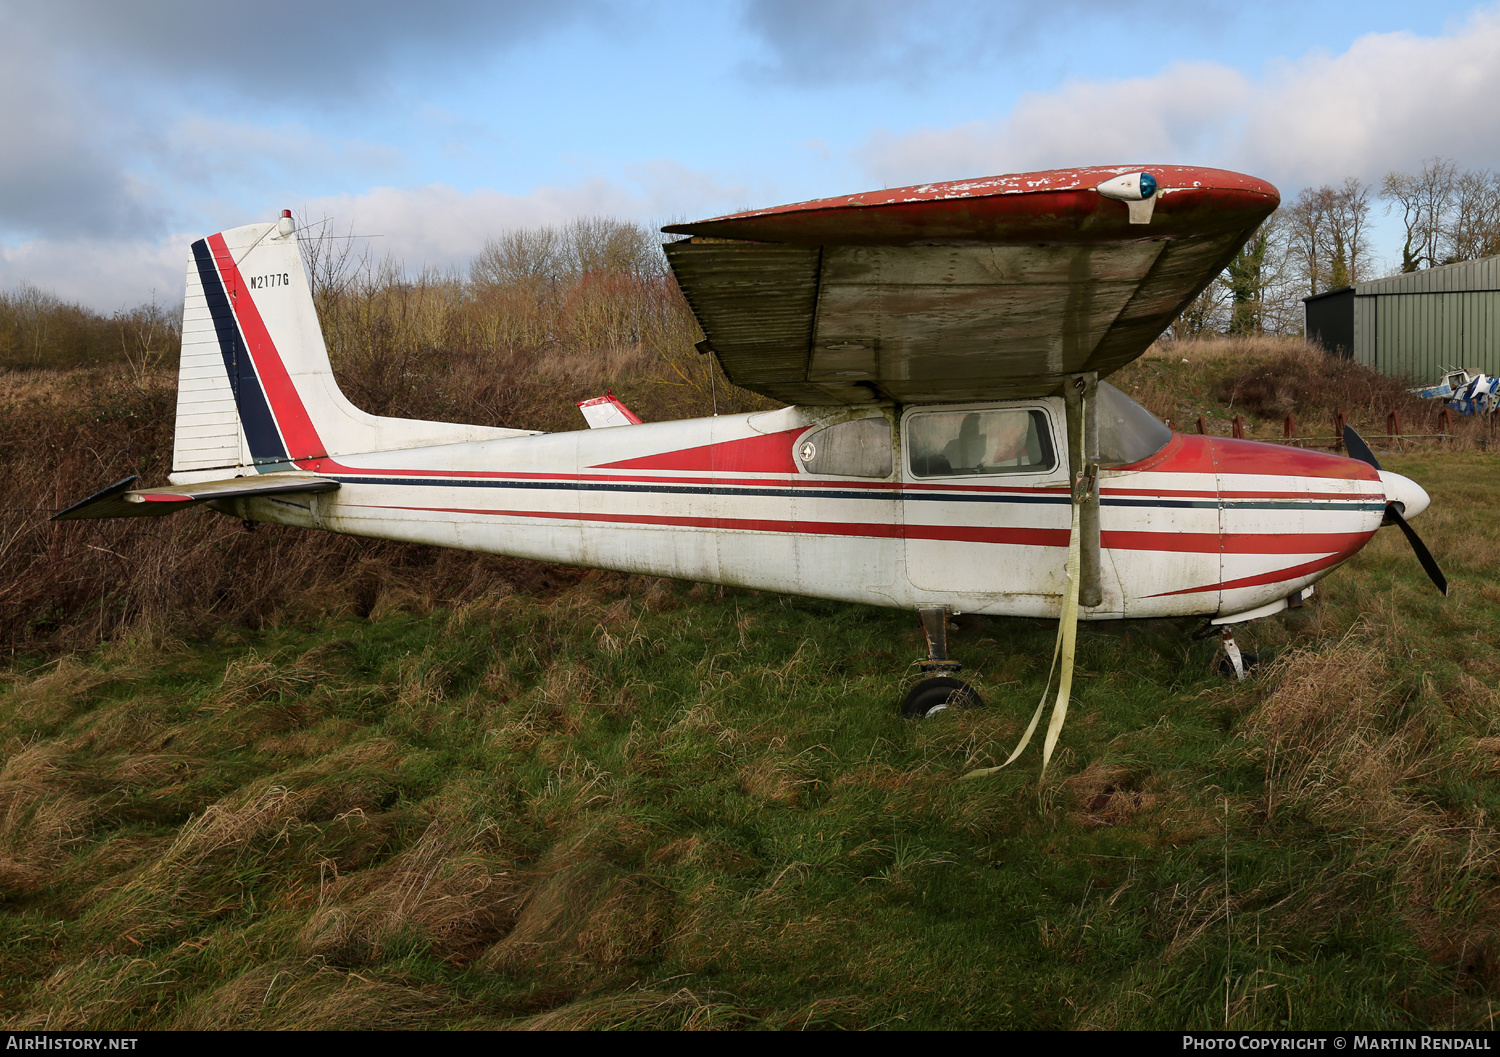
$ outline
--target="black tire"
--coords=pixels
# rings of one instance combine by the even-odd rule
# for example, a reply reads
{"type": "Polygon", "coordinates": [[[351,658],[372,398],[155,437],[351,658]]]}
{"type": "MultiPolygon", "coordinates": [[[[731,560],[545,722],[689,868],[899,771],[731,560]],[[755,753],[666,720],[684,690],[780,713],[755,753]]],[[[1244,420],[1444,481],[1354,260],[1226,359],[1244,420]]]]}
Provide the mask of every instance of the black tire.
{"type": "Polygon", "coordinates": [[[901,713],[908,718],[927,718],[949,708],[977,708],[983,706],[983,700],[974,688],[958,679],[946,676],[925,678],[910,689],[901,703],[901,713]]]}

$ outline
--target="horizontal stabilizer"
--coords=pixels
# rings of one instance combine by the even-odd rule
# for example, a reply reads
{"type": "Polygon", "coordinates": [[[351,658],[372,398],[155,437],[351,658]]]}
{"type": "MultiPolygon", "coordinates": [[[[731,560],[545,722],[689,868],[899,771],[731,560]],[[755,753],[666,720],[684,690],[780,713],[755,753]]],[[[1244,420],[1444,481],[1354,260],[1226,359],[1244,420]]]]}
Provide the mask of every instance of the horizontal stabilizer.
{"type": "Polygon", "coordinates": [[[610,392],[603,396],[590,399],[577,404],[590,429],[635,424],[641,424],[642,420],[610,392]]]}
{"type": "Polygon", "coordinates": [[[167,515],[195,504],[212,500],[333,491],[340,487],[339,482],[329,479],[278,474],[238,478],[194,484],[135,489],[136,476],[125,478],[55,515],[51,520],[66,520],[167,515]]]}

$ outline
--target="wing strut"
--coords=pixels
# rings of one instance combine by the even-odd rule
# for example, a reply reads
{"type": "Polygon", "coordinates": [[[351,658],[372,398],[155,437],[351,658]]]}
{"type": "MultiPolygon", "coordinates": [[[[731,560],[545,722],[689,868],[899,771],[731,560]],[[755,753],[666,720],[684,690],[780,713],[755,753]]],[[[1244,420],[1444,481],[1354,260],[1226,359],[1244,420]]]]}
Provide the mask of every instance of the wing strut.
{"type": "Polygon", "coordinates": [[[1053,675],[1061,665],[1057,693],[1044,741],[1038,788],[1040,796],[1049,762],[1066,719],[1071,693],[1080,605],[1097,605],[1101,602],[1098,469],[1099,463],[1097,416],[1094,406],[1098,375],[1093,372],[1069,377],[1064,388],[1066,406],[1072,486],[1071,523],[1063,599],[1052,663],[1042,697],[1020,742],[1008,758],[998,766],[970,771],[962,777],[975,778],[994,774],[1014,761],[1027,747],[1045,709],[1053,675]]]}

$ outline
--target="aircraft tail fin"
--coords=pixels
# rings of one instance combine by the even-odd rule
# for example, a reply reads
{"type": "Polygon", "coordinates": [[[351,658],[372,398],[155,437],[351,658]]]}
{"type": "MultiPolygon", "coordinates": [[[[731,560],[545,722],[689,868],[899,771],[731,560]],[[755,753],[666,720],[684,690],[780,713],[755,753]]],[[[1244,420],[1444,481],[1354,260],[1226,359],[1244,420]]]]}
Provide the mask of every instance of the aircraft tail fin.
{"type": "Polygon", "coordinates": [[[529,431],[378,417],[355,408],[339,389],[329,361],[290,210],[277,223],[249,225],[215,234],[193,243],[188,264],[172,480],[182,483],[293,469],[328,470],[339,456],[523,435],[529,431]]]}

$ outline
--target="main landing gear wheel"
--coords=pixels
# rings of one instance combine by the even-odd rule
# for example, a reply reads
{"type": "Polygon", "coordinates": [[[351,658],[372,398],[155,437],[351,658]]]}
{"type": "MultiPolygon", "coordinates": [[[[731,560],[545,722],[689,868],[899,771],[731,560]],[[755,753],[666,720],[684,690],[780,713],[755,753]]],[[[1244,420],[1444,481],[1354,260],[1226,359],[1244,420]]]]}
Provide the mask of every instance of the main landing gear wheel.
{"type": "Polygon", "coordinates": [[[982,699],[975,689],[959,679],[947,676],[940,676],[920,680],[906,695],[901,705],[901,713],[908,718],[929,718],[949,708],[976,708],[984,706],[982,699]]]}

